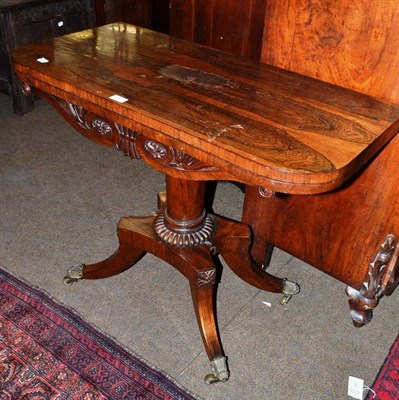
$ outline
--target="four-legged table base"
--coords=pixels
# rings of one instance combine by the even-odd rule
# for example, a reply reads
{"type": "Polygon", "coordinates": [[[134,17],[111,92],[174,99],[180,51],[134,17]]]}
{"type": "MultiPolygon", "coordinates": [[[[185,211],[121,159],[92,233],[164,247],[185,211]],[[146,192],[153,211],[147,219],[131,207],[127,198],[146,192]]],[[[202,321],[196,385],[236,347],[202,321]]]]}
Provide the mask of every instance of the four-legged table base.
{"type": "MultiPolygon", "coordinates": [[[[148,252],[167,262],[179,271],[189,280],[193,303],[202,339],[214,372],[204,377],[207,383],[226,381],[229,377],[226,358],[222,348],[215,315],[216,290],[219,274],[218,263],[215,256],[220,254],[231,269],[242,279],[253,286],[267,291],[283,293],[286,299],[299,292],[299,287],[293,282],[278,278],[263,271],[253,260],[250,255],[251,233],[247,225],[201,211],[200,218],[180,221],[180,228],[170,226],[172,218],[168,212],[168,205],[174,203],[165,200],[164,195],[160,209],[153,215],[145,217],[122,217],[118,226],[119,249],[107,259],[98,263],[73,267],[69,271],[63,282],[69,284],[80,279],[93,279],[106,278],[120,273],[131,267],[148,252]],[[189,228],[196,225],[195,230],[189,228]]],[[[178,180],[174,178],[168,178],[170,188],[174,191],[173,187],[193,184],[197,186],[204,183],[178,180]]],[[[176,210],[171,205],[172,213],[176,210]]],[[[175,225],[177,220],[173,218],[175,225]]]]}

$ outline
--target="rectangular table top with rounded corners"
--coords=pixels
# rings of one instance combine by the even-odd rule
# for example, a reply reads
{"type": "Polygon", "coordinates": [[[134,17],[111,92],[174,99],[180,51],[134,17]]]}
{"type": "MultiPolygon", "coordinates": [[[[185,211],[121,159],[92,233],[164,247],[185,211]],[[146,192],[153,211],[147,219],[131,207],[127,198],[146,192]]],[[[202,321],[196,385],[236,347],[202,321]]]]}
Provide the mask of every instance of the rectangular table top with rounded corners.
{"type": "Polygon", "coordinates": [[[399,131],[399,106],[308,77],[239,57],[152,31],[123,23],[115,23],[19,48],[14,54],[14,67],[20,79],[32,86],[58,97],[75,103],[93,111],[110,113],[114,121],[138,131],[144,131],[186,153],[225,172],[225,178],[288,193],[308,194],[325,192],[339,187],[380,151],[399,131]]]}

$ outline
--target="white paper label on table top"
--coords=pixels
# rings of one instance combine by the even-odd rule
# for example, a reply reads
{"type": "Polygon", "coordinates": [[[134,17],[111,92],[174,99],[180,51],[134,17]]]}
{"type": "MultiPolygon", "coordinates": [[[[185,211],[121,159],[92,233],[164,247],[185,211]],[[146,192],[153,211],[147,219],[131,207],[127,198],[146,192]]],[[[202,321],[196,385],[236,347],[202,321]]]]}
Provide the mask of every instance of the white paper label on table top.
{"type": "Polygon", "coordinates": [[[128,99],[116,94],[114,95],[113,95],[109,97],[110,99],[120,103],[124,103],[124,102],[128,101],[128,99]]]}

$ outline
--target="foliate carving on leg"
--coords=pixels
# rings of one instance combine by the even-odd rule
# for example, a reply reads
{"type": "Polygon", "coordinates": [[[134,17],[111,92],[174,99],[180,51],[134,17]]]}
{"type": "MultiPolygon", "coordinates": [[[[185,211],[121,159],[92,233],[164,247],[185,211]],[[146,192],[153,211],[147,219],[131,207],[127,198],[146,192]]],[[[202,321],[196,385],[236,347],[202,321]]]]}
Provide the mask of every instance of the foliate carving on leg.
{"type": "Polygon", "coordinates": [[[214,285],[216,282],[216,268],[214,268],[206,271],[202,271],[198,272],[197,277],[197,287],[201,287],[210,284],[214,285]]]}
{"type": "Polygon", "coordinates": [[[392,234],[388,234],[381,245],[379,250],[372,261],[369,265],[368,273],[367,277],[360,290],[357,290],[349,286],[347,287],[346,292],[349,297],[349,302],[351,311],[351,315],[354,325],[358,327],[363,326],[372,320],[373,310],[378,304],[379,299],[383,296],[383,288],[381,287],[382,279],[385,273],[388,264],[393,254],[395,247],[395,236],[392,234]]]}

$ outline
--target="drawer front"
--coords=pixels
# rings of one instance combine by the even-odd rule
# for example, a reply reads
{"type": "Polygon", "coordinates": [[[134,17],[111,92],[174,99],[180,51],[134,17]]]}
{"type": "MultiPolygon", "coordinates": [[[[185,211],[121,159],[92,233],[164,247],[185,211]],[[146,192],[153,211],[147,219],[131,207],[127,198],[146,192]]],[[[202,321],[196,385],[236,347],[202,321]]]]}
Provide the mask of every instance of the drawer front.
{"type": "Polygon", "coordinates": [[[66,1],[53,2],[32,7],[13,12],[10,18],[10,28],[14,30],[13,38],[14,44],[10,47],[15,48],[27,44],[78,31],[85,29],[93,25],[93,9],[91,0],[84,1],[78,0],[64,0],[66,1]]]}
{"type": "Polygon", "coordinates": [[[28,25],[42,21],[47,21],[62,15],[75,14],[87,10],[87,6],[88,2],[84,1],[74,0],[65,0],[67,1],[54,2],[41,5],[29,8],[24,9],[18,12],[18,19],[20,25],[28,25]]]}
{"type": "Polygon", "coordinates": [[[33,109],[33,101],[32,97],[27,97],[22,94],[19,82],[15,76],[12,66],[11,55],[12,51],[20,46],[93,27],[95,21],[94,6],[94,0],[58,0],[49,1],[48,0],[40,2],[36,0],[33,5],[30,1],[25,3],[26,8],[20,9],[11,9],[0,14],[0,91],[10,94],[13,98],[14,108],[14,112],[21,115],[33,109]]]}
{"type": "Polygon", "coordinates": [[[79,12],[55,17],[49,20],[35,22],[28,25],[24,25],[19,27],[17,35],[18,46],[22,46],[26,44],[35,42],[70,33],[86,29],[88,26],[88,22],[87,13],[79,12]]]}
{"type": "Polygon", "coordinates": [[[51,21],[45,20],[47,21],[40,21],[19,27],[19,29],[16,29],[16,42],[17,40],[16,46],[18,47],[27,44],[44,40],[49,38],[54,37],[53,29],[52,26],[51,21]]]}
{"type": "Polygon", "coordinates": [[[87,14],[83,12],[72,13],[63,15],[55,18],[53,22],[55,31],[55,35],[58,36],[79,31],[86,29],[89,27],[88,21],[87,14]]]}

